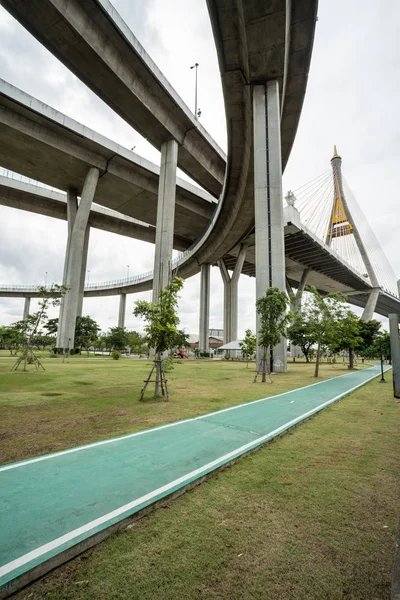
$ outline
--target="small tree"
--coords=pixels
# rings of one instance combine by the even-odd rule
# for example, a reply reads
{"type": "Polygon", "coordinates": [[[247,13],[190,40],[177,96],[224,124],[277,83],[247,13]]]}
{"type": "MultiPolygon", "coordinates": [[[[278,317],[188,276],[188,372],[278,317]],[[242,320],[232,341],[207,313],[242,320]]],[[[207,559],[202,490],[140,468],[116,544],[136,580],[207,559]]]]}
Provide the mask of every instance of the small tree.
{"type": "Polygon", "coordinates": [[[89,316],[77,316],[76,320],[75,335],[75,347],[79,349],[80,353],[84,348],[89,354],[89,347],[93,345],[97,338],[100,328],[96,321],[89,316]]]}
{"type": "Polygon", "coordinates": [[[335,353],[341,350],[348,350],[349,362],[348,368],[352,370],[354,369],[354,353],[361,345],[363,341],[360,335],[360,319],[349,309],[344,309],[337,320],[336,329],[336,333],[329,347],[335,353]]]}
{"type": "Polygon", "coordinates": [[[178,329],[179,320],[177,313],[178,295],[183,286],[184,280],[176,276],[166,288],[159,293],[158,303],[154,303],[143,301],[136,301],[133,314],[144,318],[146,323],[144,328],[148,347],[154,349],[155,357],[153,365],[148,378],[141,392],[140,401],[143,397],[147,386],[151,379],[152,374],[154,370],[156,371],[155,388],[154,398],[160,397],[160,387],[163,396],[168,400],[168,391],[163,362],[165,352],[176,343],[177,337],[180,333],[178,329]]]}
{"type": "Polygon", "coordinates": [[[108,343],[112,349],[120,351],[124,350],[128,343],[129,338],[127,330],[123,327],[115,327],[110,329],[108,336],[108,343]]]}
{"type": "Polygon", "coordinates": [[[239,345],[243,358],[247,359],[247,369],[248,367],[248,363],[249,359],[253,356],[256,350],[256,336],[250,329],[246,330],[244,339],[240,343],[239,341],[239,345]]]}
{"type": "Polygon", "coordinates": [[[41,368],[45,370],[42,364],[34,353],[32,348],[34,340],[39,331],[40,327],[44,324],[47,319],[47,310],[49,306],[59,306],[62,298],[68,289],[64,286],[60,286],[56,284],[49,289],[41,286],[37,288],[41,299],[39,302],[39,312],[29,315],[23,320],[18,323],[20,327],[20,331],[24,335],[25,341],[24,345],[21,350],[21,354],[11,370],[17,370],[23,361],[23,370],[27,372],[27,364],[34,364],[37,370],[41,368]]]}
{"type": "Polygon", "coordinates": [[[268,373],[271,383],[272,381],[270,374],[267,370],[267,355],[274,346],[278,344],[282,336],[286,336],[286,329],[292,314],[287,312],[288,300],[286,293],[275,287],[267,288],[265,296],[259,298],[256,302],[256,310],[260,317],[260,326],[258,343],[262,350],[262,357],[260,363],[257,367],[254,382],[256,382],[258,374],[261,372],[262,376],[262,382],[266,382],[266,373],[268,373]]]}
{"type": "Polygon", "coordinates": [[[307,363],[309,363],[310,355],[310,351],[313,345],[316,343],[315,334],[307,319],[303,313],[298,313],[294,315],[293,320],[287,331],[288,337],[293,344],[300,347],[305,357],[307,363]]]}
{"type": "Polygon", "coordinates": [[[314,377],[318,377],[321,354],[322,348],[326,347],[330,348],[337,339],[338,331],[338,322],[344,313],[342,308],[345,298],[339,294],[329,294],[324,297],[319,294],[315,287],[311,287],[306,289],[310,293],[302,310],[311,333],[314,337],[317,344],[316,357],[316,361],[314,377]]]}

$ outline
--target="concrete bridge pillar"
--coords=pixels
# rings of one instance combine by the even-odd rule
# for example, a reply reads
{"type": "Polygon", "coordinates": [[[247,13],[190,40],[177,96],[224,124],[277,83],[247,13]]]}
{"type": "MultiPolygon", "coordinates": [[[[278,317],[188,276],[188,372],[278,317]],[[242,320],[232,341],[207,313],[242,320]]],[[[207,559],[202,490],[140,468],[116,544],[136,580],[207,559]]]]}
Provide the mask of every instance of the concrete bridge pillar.
{"type": "Polygon", "coordinates": [[[119,310],[118,317],[118,327],[120,328],[124,328],[125,326],[126,303],[126,293],[121,293],[120,296],[119,310]]]}
{"type": "Polygon", "coordinates": [[[209,320],[210,298],[210,264],[204,263],[201,266],[200,295],[200,307],[199,330],[199,351],[204,352],[209,352],[209,320]]]}
{"type": "MultiPolygon", "coordinates": [[[[291,299],[291,303],[290,308],[293,313],[297,315],[301,312],[302,300],[303,295],[307,280],[308,275],[310,270],[306,268],[303,271],[295,296],[291,299]]],[[[294,359],[297,357],[302,356],[302,351],[300,347],[295,345],[291,344],[291,355],[294,359]]]]}
{"type": "Polygon", "coordinates": [[[395,313],[392,313],[387,316],[389,316],[389,320],[390,340],[391,346],[392,368],[393,384],[394,398],[400,398],[400,346],[399,323],[399,315],[395,313]]]}
{"type": "Polygon", "coordinates": [[[23,319],[24,321],[27,317],[29,313],[30,309],[30,305],[31,299],[30,297],[26,297],[24,303],[23,315],[23,319]]]}
{"type": "Polygon", "coordinates": [[[224,344],[237,339],[238,321],[238,284],[246,253],[246,248],[242,247],[238,255],[232,277],[230,276],[223,258],[218,263],[224,285],[224,344]]]}
{"type": "MultiPolygon", "coordinates": [[[[254,159],[255,227],[256,281],[256,298],[263,296],[269,287],[276,287],[285,292],[285,270],[282,186],[279,86],[277,81],[269,81],[264,84],[253,86],[254,159]]],[[[287,342],[283,337],[281,341],[273,350],[273,369],[277,372],[285,372],[287,368],[287,342]]],[[[257,349],[257,363],[261,360],[261,347],[257,349]]],[[[259,317],[257,315],[257,338],[260,327],[259,317]]]]}
{"type": "Polygon", "coordinates": [[[74,346],[75,325],[80,303],[80,297],[83,292],[82,285],[82,268],[84,264],[86,271],[85,244],[86,251],[89,237],[88,228],[88,220],[99,177],[99,169],[91,167],[86,176],[79,205],[77,207],[76,190],[68,190],[67,204],[68,216],[68,237],[63,282],[67,286],[68,290],[63,299],[60,312],[59,325],[57,336],[57,349],[70,351],[74,346]]]}
{"type": "Polygon", "coordinates": [[[90,231],[90,224],[88,223],[86,227],[82,257],[81,275],[80,279],[79,294],[78,308],[77,312],[77,316],[82,316],[83,303],[84,297],[84,290],[86,277],[87,261],[89,245],[90,231]]]}
{"type": "Polygon", "coordinates": [[[161,158],[158,195],[154,267],[153,288],[153,302],[158,302],[159,293],[167,286],[170,280],[172,257],[175,207],[176,176],[178,153],[178,144],[174,139],[163,143],[161,149],[161,158]]]}
{"type": "Polygon", "coordinates": [[[366,321],[372,321],[374,313],[379,296],[379,292],[380,292],[379,288],[375,288],[371,290],[371,291],[361,317],[361,320],[366,321]]]}

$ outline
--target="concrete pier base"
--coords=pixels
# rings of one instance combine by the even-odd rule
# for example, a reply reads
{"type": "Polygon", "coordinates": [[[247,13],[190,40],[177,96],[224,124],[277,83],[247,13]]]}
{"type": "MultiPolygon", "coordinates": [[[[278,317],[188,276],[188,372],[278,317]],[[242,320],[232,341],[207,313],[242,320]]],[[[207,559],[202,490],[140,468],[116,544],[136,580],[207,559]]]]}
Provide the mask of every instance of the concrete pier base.
{"type": "Polygon", "coordinates": [[[124,328],[125,326],[126,305],[126,294],[122,293],[121,295],[120,293],[119,311],[118,316],[118,327],[120,328],[124,328]]]}
{"type": "Polygon", "coordinates": [[[204,352],[209,352],[209,321],[210,299],[210,264],[204,263],[201,267],[200,294],[200,307],[199,330],[199,351],[204,352]]]}
{"type": "Polygon", "coordinates": [[[88,220],[99,177],[99,169],[91,167],[86,176],[79,205],[75,211],[76,203],[76,192],[70,190],[70,200],[68,208],[68,222],[69,234],[67,243],[66,260],[64,271],[64,283],[68,289],[62,301],[57,339],[57,347],[59,352],[70,351],[74,346],[75,326],[79,308],[82,285],[82,264],[86,265],[86,260],[84,256],[85,244],[88,240],[88,220]]]}
{"type": "Polygon", "coordinates": [[[178,144],[174,139],[163,143],[161,149],[161,158],[158,197],[154,267],[153,290],[153,302],[157,303],[159,294],[168,284],[170,279],[171,273],[175,209],[176,181],[176,175],[178,155],[178,144]]]}
{"type": "MultiPolygon", "coordinates": [[[[285,282],[284,231],[283,221],[280,122],[279,86],[277,81],[269,81],[264,84],[254,86],[253,91],[254,157],[255,231],[256,277],[256,299],[263,297],[269,287],[276,287],[285,292],[286,287],[285,282]]],[[[283,337],[281,341],[273,350],[273,369],[277,372],[285,372],[287,368],[287,342],[283,337]]],[[[262,351],[258,343],[257,352],[257,362],[259,366],[262,356],[262,351]]],[[[257,315],[257,336],[261,325],[257,315]]]]}
{"type": "Polygon", "coordinates": [[[399,315],[395,313],[388,314],[389,318],[390,341],[391,347],[392,366],[393,386],[394,398],[400,398],[400,345],[399,322],[399,315]]]}

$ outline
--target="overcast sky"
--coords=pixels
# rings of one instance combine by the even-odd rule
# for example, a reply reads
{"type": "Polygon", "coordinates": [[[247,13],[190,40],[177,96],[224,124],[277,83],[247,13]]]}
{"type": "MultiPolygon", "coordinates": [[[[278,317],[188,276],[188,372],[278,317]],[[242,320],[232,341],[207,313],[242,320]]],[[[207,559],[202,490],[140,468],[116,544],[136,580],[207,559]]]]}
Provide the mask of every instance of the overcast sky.
{"type": "MultiPolygon", "coordinates": [[[[400,278],[400,212],[397,194],[400,160],[400,128],[398,112],[400,93],[400,73],[398,25],[400,21],[400,3],[396,0],[381,2],[374,0],[321,0],[308,87],[298,133],[284,177],[284,191],[297,188],[329,169],[334,143],[343,159],[343,170],[345,177],[375,232],[396,273],[400,278]]],[[[114,5],[149,54],[189,107],[194,107],[194,72],[189,69],[194,62],[199,62],[199,106],[202,112],[201,122],[221,147],[226,150],[225,120],[217,61],[205,0],[113,0],[114,5]]],[[[0,77],[58,110],[106,136],[159,164],[159,153],[117,116],[0,7],[0,77]]],[[[61,280],[66,239],[66,222],[0,206],[0,282],[43,284],[47,273],[47,283],[61,280]]],[[[90,282],[126,277],[129,264],[129,275],[138,274],[152,268],[154,249],[152,245],[92,229],[88,262],[90,282]]],[[[186,282],[180,304],[181,325],[192,333],[198,333],[199,275],[186,282]]],[[[249,327],[255,330],[255,280],[242,276],[239,286],[239,337],[249,327]]],[[[85,299],[83,313],[92,315],[104,330],[117,324],[118,297],[85,299]]],[[[213,267],[211,278],[211,308],[210,327],[222,327],[223,290],[219,271],[213,267]]],[[[0,324],[8,324],[22,317],[23,299],[0,299],[0,324]]],[[[150,293],[128,295],[126,327],[141,330],[142,324],[132,316],[134,299],[150,298],[150,293]]]]}

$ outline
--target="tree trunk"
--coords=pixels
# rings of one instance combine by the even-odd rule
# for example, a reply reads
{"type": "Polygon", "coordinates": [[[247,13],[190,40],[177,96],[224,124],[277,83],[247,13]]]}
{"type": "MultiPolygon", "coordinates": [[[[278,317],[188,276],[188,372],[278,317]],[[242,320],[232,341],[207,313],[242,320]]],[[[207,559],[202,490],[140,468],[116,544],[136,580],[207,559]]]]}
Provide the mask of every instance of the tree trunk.
{"type": "Polygon", "coordinates": [[[307,365],[310,361],[309,360],[309,355],[308,350],[306,351],[305,352],[304,348],[302,348],[303,353],[305,357],[307,365]]]}
{"type": "Polygon", "coordinates": [[[155,392],[155,398],[158,398],[160,394],[159,390],[160,390],[161,370],[161,354],[157,352],[156,359],[156,371],[155,392]]]}
{"type": "Polygon", "coordinates": [[[319,370],[320,352],[320,343],[318,342],[317,350],[316,355],[316,361],[314,377],[318,378],[319,370]]]}
{"type": "Polygon", "coordinates": [[[354,358],[353,349],[351,348],[349,348],[349,369],[352,370],[354,369],[354,358]]]}
{"type": "Polygon", "coordinates": [[[265,352],[263,355],[262,364],[262,381],[263,383],[266,382],[266,366],[267,360],[265,352]]]}

